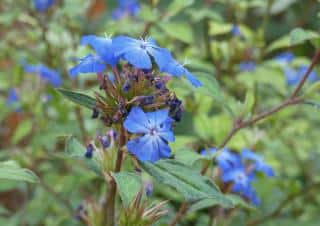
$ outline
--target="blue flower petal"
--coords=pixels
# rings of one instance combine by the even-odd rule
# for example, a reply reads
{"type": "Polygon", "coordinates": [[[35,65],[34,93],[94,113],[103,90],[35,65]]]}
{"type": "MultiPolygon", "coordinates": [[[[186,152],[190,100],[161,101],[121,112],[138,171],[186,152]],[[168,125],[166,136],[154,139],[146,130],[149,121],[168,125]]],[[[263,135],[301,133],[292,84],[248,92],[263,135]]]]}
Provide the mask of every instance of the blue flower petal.
{"type": "Polygon", "coordinates": [[[141,137],[131,140],[127,143],[127,148],[131,154],[132,153],[135,156],[141,161],[146,161],[155,162],[160,159],[162,158],[166,158],[170,156],[171,151],[168,145],[163,141],[159,138],[150,136],[148,135],[143,135],[145,136],[141,137]]]}
{"type": "Polygon", "coordinates": [[[142,69],[150,69],[152,68],[152,64],[149,56],[146,50],[139,48],[133,47],[135,48],[132,48],[123,54],[123,58],[131,64],[137,68],[142,69]]]}
{"type": "Polygon", "coordinates": [[[81,59],[79,64],[69,70],[70,76],[73,77],[77,76],[80,73],[98,73],[103,72],[106,68],[106,66],[102,59],[98,56],[95,56],[91,54],[88,54],[88,55],[81,59]]]}
{"type": "Polygon", "coordinates": [[[90,45],[96,52],[106,63],[111,65],[113,66],[117,64],[118,60],[117,56],[116,58],[112,47],[112,39],[104,37],[100,37],[93,35],[82,36],[80,43],[82,45],[90,45]]]}
{"type": "Polygon", "coordinates": [[[40,12],[44,12],[45,11],[51,6],[55,3],[55,0],[33,0],[33,3],[36,10],[40,12]]]}
{"type": "Polygon", "coordinates": [[[187,71],[185,75],[185,76],[190,83],[195,87],[198,88],[196,87],[201,87],[202,85],[202,84],[193,74],[188,71],[187,71]]]}
{"type": "Polygon", "coordinates": [[[124,128],[125,126],[126,130],[132,133],[148,133],[149,131],[148,125],[149,126],[150,126],[148,123],[148,118],[147,116],[140,107],[133,107],[131,110],[124,123],[124,128]]]}

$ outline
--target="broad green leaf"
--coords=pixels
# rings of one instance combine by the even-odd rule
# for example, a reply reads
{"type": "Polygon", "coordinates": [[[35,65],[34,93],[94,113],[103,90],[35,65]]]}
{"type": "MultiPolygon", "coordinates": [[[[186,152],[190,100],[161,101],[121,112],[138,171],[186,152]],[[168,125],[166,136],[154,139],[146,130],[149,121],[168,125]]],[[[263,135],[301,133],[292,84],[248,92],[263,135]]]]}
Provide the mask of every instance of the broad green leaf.
{"type": "Polygon", "coordinates": [[[211,97],[215,99],[216,101],[223,102],[223,96],[221,95],[221,91],[218,83],[214,75],[211,75],[207,73],[199,72],[194,72],[193,74],[200,80],[203,86],[196,89],[197,93],[201,93],[211,97]]]}
{"type": "Polygon", "coordinates": [[[96,173],[96,174],[101,175],[100,167],[99,164],[98,160],[94,157],[90,159],[85,157],[84,155],[86,151],[86,149],[75,137],[71,136],[67,138],[65,146],[65,151],[68,155],[69,157],[81,160],[85,165],[96,173]]]}
{"type": "Polygon", "coordinates": [[[319,94],[320,88],[320,81],[318,81],[314,83],[307,88],[303,95],[303,97],[311,97],[317,94],[319,94]]]}
{"type": "MultiPolygon", "coordinates": [[[[194,203],[194,204],[191,205],[188,211],[189,213],[204,209],[205,209],[218,205],[222,205],[215,200],[213,199],[208,198],[210,199],[204,199],[194,203]]],[[[255,209],[253,206],[243,200],[240,196],[233,194],[226,194],[225,197],[230,200],[232,204],[231,205],[223,206],[223,207],[228,208],[235,207],[233,206],[242,207],[251,210],[255,209]]]]}
{"type": "Polygon", "coordinates": [[[172,187],[176,189],[184,197],[186,201],[198,201],[202,199],[211,198],[217,201],[220,205],[227,206],[233,205],[220,191],[214,183],[210,181],[207,177],[203,176],[198,172],[191,168],[181,163],[174,160],[161,160],[154,164],[147,162],[141,164],[144,170],[148,172],[152,176],[159,182],[172,187]]]}
{"type": "Polygon", "coordinates": [[[243,110],[242,115],[245,116],[251,113],[254,106],[255,100],[254,91],[253,89],[249,89],[251,90],[247,91],[245,99],[243,106],[243,110]]]}
{"type": "Polygon", "coordinates": [[[232,25],[230,24],[214,22],[210,22],[209,34],[212,35],[220,35],[229,33],[231,31],[232,25]]]}
{"type": "Polygon", "coordinates": [[[293,45],[301,44],[305,42],[306,41],[314,39],[318,39],[320,37],[319,34],[313,31],[305,30],[301,28],[295,28],[295,29],[291,31],[290,36],[290,44],[293,45]]]}
{"type": "Polygon", "coordinates": [[[19,124],[12,138],[12,142],[16,144],[17,143],[19,142],[29,134],[32,130],[33,124],[31,120],[26,120],[19,124]]]}
{"type": "Polygon", "coordinates": [[[279,0],[277,1],[273,1],[273,3],[270,10],[271,14],[278,14],[284,11],[288,8],[294,3],[298,0],[279,0]]]}
{"type": "Polygon", "coordinates": [[[160,28],[171,37],[186,43],[192,43],[193,41],[192,31],[189,25],[185,23],[181,22],[167,22],[165,23],[159,23],[160,28]]]}
{"type": "Polygon", "coordinates": [[[142,184],[140,179],[137,175],[133,173],[124,172],[121,172],[117,173],[113,173],[112,176],[115,180],[117,184],[118,190],[122,201],[125,207],[128,207],[132,202],[136,196],[138,192],[142,189],[142,184]]]}
{"type": "Polygon", "coordinates": [[[301,28],[295,28],[295,29],[291,31],[290,35],[286,35],[278,39],[271,43],[267,49],[267,52],[271,52],[275,50],[286,48],[297,45],[302,44],[307,41],[311,41],[315,43],[317,42],[314,42],[320,39],[320,35],[317,33],[313,31],[307,30],[305,30],[301,28]]]}
{"type": "Polygon", "coordinates": [[[201,159],[205,159],[205,157],[196,152],[192,150],[184,149],[179,149],[181,150],[177,150],[175,154],[175,159],[180,162],[189,166],[191,166],[197,161],[201,159]]]}
{"type": "Polygon", "coordinates": [[[169,18],[176,15],[182,10],[190,6],[194,3],[194,0],[173,0],[168,7],[167,11],[166,18],[169,18]]]}
{"type": "Polygon", "coordinates": [[[213,20],[221,22],[223,21],[222,17],[216,12],[212,10],[205,8],[201,8],[203,9],[191,9],[187,11],[188,15],[190,15],[192,21],[194,22],[198,22],[202,20],[207,18],[213,20]]]}
{"type": "Polygon", "coordinates": [[[75,103],[90,109],[92,109],[95,107],[96,101],[95,99],[89,96],[78,92],[70,91],[63,89],[57,89],[58,91],[59,92],[68,99],[75,103]]]}
{"type": "Polygon", "coordinates": [[[32,183],[36,183],[39,182],[39,178],[30,170],[29,169],[21,168],[20,167],[16,162],[12,161],[6,161],[4,162],[0,162],[0,180],[9,180],[24,181],[32,183]]]}

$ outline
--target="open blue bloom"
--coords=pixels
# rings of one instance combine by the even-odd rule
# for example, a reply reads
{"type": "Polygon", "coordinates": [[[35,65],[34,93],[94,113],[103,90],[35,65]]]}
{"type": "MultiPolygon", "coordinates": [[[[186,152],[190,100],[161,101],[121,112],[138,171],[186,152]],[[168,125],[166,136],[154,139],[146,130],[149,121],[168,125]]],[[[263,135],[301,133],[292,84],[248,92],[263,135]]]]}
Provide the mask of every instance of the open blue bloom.
{"type": "Polygon", "coordinates": [[[140,10],[140,6],[137,0],[118,0],[118,7],[112,11],[112,17],[114,20],[118,20],[126,16],[127,15],[132,16],[136,16],[140,10]]]}
{"type": "Polygon", "coordinates": [[[250,72],[255,70],[256,68],[256,63],[253,61],[244,61],[240,63],[239,66],[239,70],[243,72],[250,72]]]}
{"type": "Polygon", "coordinates": [[[40,12],[44,12],[45,11],[51,6],[55,3],[55,0],[33,0],[33,3],[36,10],[40,12]]]}
{"type": "Polygon", "coordinates": [[[248,160],[253,161],[254,165],[254,170],[261,172],[262,172],[267,176],[271,177],[275,175],[274,174],[273,170],[270,166],[266,164],[263,157],[259,155],[248,149],[243,149],[241,155],[241,156],[244,160],[248,160]]]}
{"type": "Polygon", "coordinates": [[[144,40],[139,40],[135,39],[125,36],[118,36],[113,39],[113,44],[115,55],[120,57],[128,62],[137,68],[142,69],[151,69],[152,65],[151,56],[161,70],[172,58],[172,57],[169,51],[165,49],[158,46],[155,41],[151,38],[144,40]]]}
{"type": "Polygon", "coordinates": [[[281,53],[274,57],[274,60],[281,65],[286,65],[292,62],[294,58],[294,54],[293,53],[288,51],[289,52],[285,52],[281,53]]]}
{"type": "Polygon", "coordinates": [[[242,37],[243,36],[240,29],[238,25],[234,24],[231,29],[231,31],[230,31],[232,35],[238,37],[242,37]]]}
{"type": "MultiPolygon", "coordinates": [[[[298,68],[299,69],[295,69],[288,67],[284,68],[284,72],[287,82],[287,83],[289,86],[298,84],[301,80],[307,71],[308,67],[304,65],[303,65],[298,68]]],[[[316,71],[313,70],[310,74],[308,78],[309,83],[310,82],[314,82],[318,80],[318,76],[316,72],[316,71]]]]}
{"type": "Polygon", "coordinates": [[[106,69],[106,65],[99,55],[95,55],[89,54],[83,58],[79,59],[79,64],[70,69],[69,72],[70,76],[73,77],[77,76],[80,73],[98,73],[102,72],[106,69]]]}
{"type": "Polygon", "coordinates": [[[223,171],[222,177],[221,178],[223,182],[233,182],[232,191],[235,192],[243,194],[248,194],[248,192],[252,189],[251,187],[251,183],[254,179],[254,175],[252,173],[250,174],[246,173],[245,168],[241,165],[239,165],[239,166],[231,168],[230,168],[227,170],[223,171]]]}
{"type": "Polygon", "coordinates": [[[19,102],[19,97],[16,90],[17,89],[11,88],[8,92],[6,103],[7,106],[10,106],[14,104],[19,102]]]}
{"type": "Polygon", "coordinates": [[[183,75],[187,78],[187,79],[193,86],[198,87],[202,86],[202,83],[190,72],[182,65],[177,62],[176,60],[172,59],[161,69],[160,68],[161,72],[164,72],[170,74],[168,75],[179,77],[183,75]]]}
{"type": "Polygon", "coordinates": [[[116,57],[112,48],[112,40],[111,38],[95,36],[96,35],[88,35],[82,37],[80,43],[82,45],[90,45],[96,52],[104,62],[112,66],[115,66],[118,62],[118,57],[116,57]]]}
{"type": "Polygon", "coordinates": [[[175,140],[174,135],[172,131],[172,124],[173,120],[168,116],[168,110],[161,110],[150,112],[145,113],[140,107],[133,107],[131,110],[124,123],[124,127],[131,133],[141,135],[136,138],[132,139],[126,144],[128,151],[141,161],[147,161],[154,162],[162,158],[167,158],[171,155],[171,150],[169,146],[168,147],[168,142],[172,142],[175,140]]]}
{"type": "Polygon", "coordinates": [[[225,148],[217,155],[216,160],[220,169],[224,171],[228,170],[237,166],[241,165],[241,160],[239,155],[230,151],[229,149],[225,148]]]}
{"type": "Polygon", "coordinates": [[[30,73],[35,73],[39,75],[41,79],[49,83],[54,87],[57,87],[61,85],[62,84],[62,80],[59,72],[45,66],[46,65],[40,64],[34,65],[24,64],[24,68],[25,72],[30,73]]]}

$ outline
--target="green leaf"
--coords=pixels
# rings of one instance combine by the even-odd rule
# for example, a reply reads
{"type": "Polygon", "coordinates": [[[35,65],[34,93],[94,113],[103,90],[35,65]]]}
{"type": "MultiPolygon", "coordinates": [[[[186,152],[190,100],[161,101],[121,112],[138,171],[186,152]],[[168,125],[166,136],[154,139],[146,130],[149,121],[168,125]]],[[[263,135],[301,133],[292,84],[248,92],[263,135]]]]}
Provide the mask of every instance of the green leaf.
{"type": "Polygon", "coordinates": [[[94,154],[94,157],[90,159],[85,157],[84,155],[86,151],[86,149],[75,137],[71,136],[67,138],[65,146],[65,151],[68,155],[69,157],[73,158],[78,159],[83,162],[86,166],[92,170],[98,175],[100,176],[101,174],[100,166],[98,160],[94,154]]]}
{"type": "Polygon", "coordinates": [[[175,155],[175,159],[180,162],[189,166],[191,166],[197,161],[203,159],[208,159],[204,156],[203,156],[192,150],[185,149],[181,149],[177,151],[176,151],[175,155]]]}
{"type": "Polygon", "coordinates": [[[319,34],[313,31],[305,30],[301,28],[295,28],[295,29],[291,31],[290,36],[290,41],[291,45],[295,45],[304,43],[306,41],[319,38],[320,37],[319,34]]]}
{"type": "Polygon", "coordinates": [[[68,99],[75,103],[90,109],[92,109],[95,107],[96,101],[95,99],[89,96],[78,92],[70,91],[62,89],[57,89],[58,91],[59,92],[68,99]]]}
{"type": "Polygon", "coordinates": [[[320,90],[320,81],[318,81],[314,83],[308,87],[303,95],[304,98],[306,98],[314,96],[314,95],[318,94],[318,93],[320,90]]]}
{"type": "Polygon", "coordinates": [[[146,171],[155,178],[158,182],[175,188],[178,192],[182,194],[185,200],[190,202],[208,198],[212,198],[218,203],[224,206],[228,206],[233,205],[220,191],[215,184],[212,183],[207,177],[203,176],[198,172],[187,166],[181,163],[174,160],[161,160],[154,164],[147,162],[141,163],[142,167],[146,171]]]}
{"type": "Polygon", "coordinates": [[[33,124],[31,120],[26,120],[19,124],[12,138],[12,142],[15,144],[18,143],[29,134],[32,130],[33,124]]]}
{"type": "Polygon", "coordinates": [[[173,0],[169,6],[168,7],[166,17],[167,19],[178,14],[180,11],[188,7],[194,3],[194,0],[173,0]]]}
{"type": "Polygon", "coordinates": [[[253,89],[249,89],[251,90],[247,91],[245,99],[243,106],[243,110],[242,115],[245,116],[251,113],[254,106],[255,102],[254,90],[253,89]]]}
{"type": "MultiPolygon", "coordinates": [[[[221,204],[217,202],[217,200],[209,198],[210,199],[204,199],[194,203],[194,204],[191,205],[188,211],[189,213],[204,209],[205,209],[221,204]]],[[[236,206],[242,207],[251,210],[255,209],[253,206],[243,200],[240,196],[233,194],[227,194],[224,196],[230,200],[232,204],[228,206],[222,206],[226,208],[230,208],[236,206]]]]}
{"type": "Polygon", "coordinates": [[[115,179],[121,199],[125,207],[128,207],[132,202],[136,196],[138,192],[142,189],[142,184],[140,179],[137,175],[133,173],[124,172],[121,172],[117,173],[112,173],[112,177],[115,179]]]}
{"type": "Polygon", "coordinates": [[[188,24],[181,22],[167,22],[163,23],[159,23],[160,28],[171,37],[186,43],[190,43],[190,45],[193,41],[192,31],[190,27],[188,24]]]}
{"type": "Polygon", "coordinates": [[[212,35],[220,35],[230,33],[232,26],[231,24],[222,23],[216,22],[210,22],[209,34],[212,35]]]}
{"type": "Polygon", "coordinates": [[[26,182],[35,183],[39,182],[39,178],[30,170],[29,169],[21,168],[20,167],[16,162],[12,161],[7,161],[3,162],[0,162],[0,180],[6,179],[7,180],[26,181],[26,182]]]}

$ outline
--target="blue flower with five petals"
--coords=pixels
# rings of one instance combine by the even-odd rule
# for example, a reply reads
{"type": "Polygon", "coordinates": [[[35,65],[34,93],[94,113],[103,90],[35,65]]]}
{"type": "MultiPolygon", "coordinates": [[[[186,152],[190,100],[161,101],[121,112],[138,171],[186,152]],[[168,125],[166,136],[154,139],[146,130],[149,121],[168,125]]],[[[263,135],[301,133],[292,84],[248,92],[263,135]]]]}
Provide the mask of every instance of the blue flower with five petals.
{"type": "Polygon", "coordinates": [[[115,55],[120,57],[128,62],[137,68],[142,69],[151,69],[152,65],[151,56],[155,62],[158,66],[160,70],[172,59],[172,57],[169,51],[165,49],[158,46],[155,41],[151,38],[144,40],[140,40],[132,38],[125,36],[118,36],[113,39],[113,44],[115,55]]]}
{"type": "Polygon", "coordinates": [[[168,116],[168,111],[167,109],[150,112],[145,112],[139,107],[133,107],[131,110],[124,123],[124,127],[131,133],[138,135],[139,136],[128,141],[127,146],[128,151],[141,161],[146,161],[155,162],[162,158],[167,158],[171,155],[171,150],[169,146],[168,147],[168,142],[172,142],[175,140],[174,135],[172,129],[172,124],[173,120],[168,116]]]}

